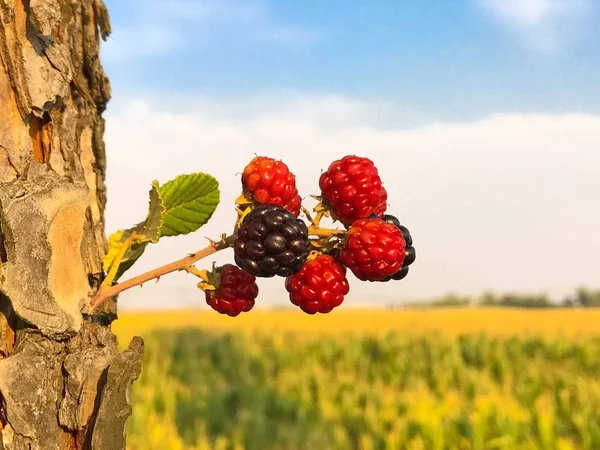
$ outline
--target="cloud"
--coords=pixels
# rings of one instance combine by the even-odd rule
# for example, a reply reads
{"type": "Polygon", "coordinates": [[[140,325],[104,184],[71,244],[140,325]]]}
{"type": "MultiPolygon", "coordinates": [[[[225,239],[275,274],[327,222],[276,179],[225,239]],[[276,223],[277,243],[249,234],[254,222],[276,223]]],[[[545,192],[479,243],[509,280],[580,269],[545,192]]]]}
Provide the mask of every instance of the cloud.
{"type": "Polygon", "coordinates": [[[133,58],[142,58],[161,55],[186,49],[192,44],[196,51],[208,43],[221,39],[225,36],[245,44],[249,43],[301,47],[311,45],[318,41],[322,33],[316,29],[282,24],[273,19],[265,3],[259,0],[251,0],[243,3],[226,0],[175,0],[168,2],[153,0],[141,3],[126,0],[124,7],[132,9],[135,13],[128,15],[137,19],[132,23],[115,27],[114,33],[102,47],[102,59],[111,62],[117,62],[133,58]]]}
{"type": "Polygon", "coordinates": [[[518,35],[523,45],[530,49],[545,52],[551,52],[559,49],[564,42],[577,32],[582,23],[586,20],[591,4],[591,0],[475,0],[476,4],[518,35]]]}
{"type": "MultiPolygon", "coordinates": [[[[402,107],[333,96],[279,96],[236,101],[202,98],[163,103],[160,97],[134,99],[109,107],[106,138],[108,155],[108,197],[107,226],[109,232],[139,222],[146,212],[148,188],[153,178],[163,183],[179,174],[199,170],[213,174],[220,181],[222,202],[211,222],[200,231],[189,236],[165,239],[149,249],[129,276],[181,257],[206,245],[205,237],[216,237],[231,230],[235,215],[233,203],[240,190],[239,174],[255,153],[283,159],[297,175],[300,191],[309,206],[315,205],[309,195],[318,193],[318,176],[333,160],[349,153],[373,158],[390,193],[390,211],[412,230],[418,257],[408,278],[397,284],[361,283],[352,277],[348,305],[425,298],[450,292],[478,293],[487,288],[502,291],[546,291],[555,296],[564,295],[580,284],[597,284],[597,256],[600,252],[600,213],[596,205],[600,185],[600,116],[571,114],[558,115],[514,114],[497,115],[466,123],[433,123],[417,126],[402,126],[402,107]],[[395,122],[388,116],[399,113],[395,122]]],[[[124,293],[120,298],[122,307],[203,306],[203,297],[188,274],[175,274],[147,286],[124,293]]],[[[262,303],[287,303],[282,280],[260,280],[262,303]]],[[[232,261],[230,250],[214,258],[218,262],[232,261]]]]}

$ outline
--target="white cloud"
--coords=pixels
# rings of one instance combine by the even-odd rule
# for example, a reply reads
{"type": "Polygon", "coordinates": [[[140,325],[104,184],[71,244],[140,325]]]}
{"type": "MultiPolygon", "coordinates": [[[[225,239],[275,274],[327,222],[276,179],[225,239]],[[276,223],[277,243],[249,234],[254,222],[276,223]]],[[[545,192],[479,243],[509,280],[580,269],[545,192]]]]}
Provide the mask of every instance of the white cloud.
{"type": "Polygon", "coordinates": [[[262,0],[251,0],[243,3],[226,0],[175,0],[168,2],[153,0],[141,3],[133,2],[128,6],[139,11],[130,15],[138,20],[126,26],[116,26],[113,34],[102,46],[102,59],[111,62],[117,62],[129,59],[163,55],[167,53],[184,49],[188,46],[192,46],[197,50],[207,42],[226,36],[246,42],[250,41],[261,44],[273,44],[287,46],[305,46],[314,44],[322,34],[315,29],[281,24],[271,18],[270,12],[262,0]]]}
{"type": "MultiPolygon", "coordinates": [[[[427,298],[449,292],[478,293],[485,289],[533,291],[545,290],[558,297],[580,284],[597,284],[597,256],[600,252],[600,213],[597,207],[600,179],[600,116],[570,114],[560,115],[498,115],[467,123],[437,123],[417,127],[389,126],[390,117],[386,117],[386,128],[381,127],[377,104],[338,97],[280,97],[276,100],[230,101],[198,99],[167,103],[141,99],[110,107],[107,127],[108,175],[107,231],[139,222],[146,212],[148,187],[153,179],[165,182],[180,173],[203,171],[213,174],[221,183],[222,201],[212,221],[198,233],[185,237],[169,238],[150,248],[129,276],[178,258],[207,244],[203,237],[214,237],[231,230],[234,218],[233,203],[240,190],[239,174],[255,153],[284,159],[297,176],[300,190],[311,207],[310,194],[317,194],[319,173],[333,160],[349,153],[373,158],[390,193],[390,210],[413,231],[418,258],[408,278],[397,284],[362,283],[353,278],[348,304],[391,300],[427,298]]],[[[192,306],[203,305],[203,298],[188,275],[176,274],[121,295],[121,307],[192,306]]],[[[282,280],[259,280],[263,302],[286,302],[282,280]]],[[[219,262],[231,261],[233,255],[228,251],[214,259],[219,262]]],[[[382,105],[389,115],[402,110],[391,105],[382,105]]]]}
{"type": "Polygon", "coordinates": [[[474,0],[479,6],[517,34],[525,46],[531,49],[545,52],[557,50],[566,39],[577,33],[579,28],[586,18],[591,4],[591,0],[474,0]]]}

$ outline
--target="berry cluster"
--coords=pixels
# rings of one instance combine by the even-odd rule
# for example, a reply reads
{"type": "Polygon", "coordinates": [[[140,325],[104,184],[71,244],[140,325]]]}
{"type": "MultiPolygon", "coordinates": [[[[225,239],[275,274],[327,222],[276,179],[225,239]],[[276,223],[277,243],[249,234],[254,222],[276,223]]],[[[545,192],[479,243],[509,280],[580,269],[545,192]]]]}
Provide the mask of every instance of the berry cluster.
{"type": "Polygon", "coordinates": [[[341,305],[350,289],[347,274],[347,268],[361,281],[386,282],[405,279],[410,265],[415,261],[416,253],[409,230],[395,217],[386,213],[388,196],[376,167],[370,159],[351,155],[333,162],[319,178],[321,193],[319,204],[314,208],[315,218],[304,208],[296,186],[296,178],[285,163],[267,157],[257,156],[245,168],[242,175],[242,194],[237,202],[238,218],[233,243],[235,265],[227,264],[202,277],[205,282],[198,285],[206,291],[206,302],[218,312],[232,316],[251,310],[258,294],[256,278],[283,277],[290,301],[308,314],[327,313],[341,305]],[[324,216],[343,223],[345,230],[321,228],[320,222],[324,216]],[[305,213],[309,226],[299,216],[302,209],[305,213]]]}

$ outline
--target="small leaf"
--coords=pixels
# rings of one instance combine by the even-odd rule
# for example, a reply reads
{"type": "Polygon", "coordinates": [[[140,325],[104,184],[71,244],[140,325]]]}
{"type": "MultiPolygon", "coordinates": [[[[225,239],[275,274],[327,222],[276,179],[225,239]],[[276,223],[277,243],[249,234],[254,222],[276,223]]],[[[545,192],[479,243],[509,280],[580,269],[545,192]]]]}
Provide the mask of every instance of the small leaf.
{"type": "Polygon", "coordinates": [[[161,186],[159,190],[165,209],[162,226],[160,230],[160,236],[171,236],[184,235],[197,230],[208,222],[218,206],[220,199],[219,185],[216,179],[210,175],[203,173],[194,173],[179,176],[161,186]]]}

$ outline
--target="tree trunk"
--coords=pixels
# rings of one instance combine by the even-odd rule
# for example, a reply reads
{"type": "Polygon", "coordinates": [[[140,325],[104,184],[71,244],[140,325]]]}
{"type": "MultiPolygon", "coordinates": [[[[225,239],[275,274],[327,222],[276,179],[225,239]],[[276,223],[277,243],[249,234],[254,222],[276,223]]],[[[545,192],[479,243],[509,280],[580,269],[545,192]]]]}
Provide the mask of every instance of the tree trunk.
{"type": "Polygon", "coordinates": [[[116,316],[116,303],[112,302],[94,316],[88,303],[102,279],[102,260],[105,254],[104,213],[106,200],[105,177],[104,120],[101,115],[110,97],[110,86],[98,58],[100,37],[106,38],[110,31],[107,11],[101,0],[0,0],[0,359],[0,448],[13,450],[58,449],[125,449],[125,423],[132,412],[129,402],[131,385],[139,375],[143,351],[143,340],[135,338],[121,355],[109,324],[116,316]]]}

